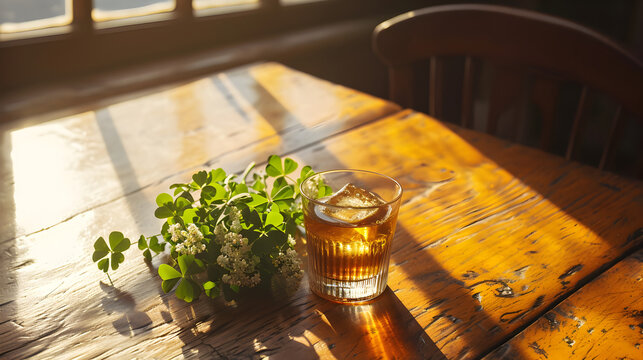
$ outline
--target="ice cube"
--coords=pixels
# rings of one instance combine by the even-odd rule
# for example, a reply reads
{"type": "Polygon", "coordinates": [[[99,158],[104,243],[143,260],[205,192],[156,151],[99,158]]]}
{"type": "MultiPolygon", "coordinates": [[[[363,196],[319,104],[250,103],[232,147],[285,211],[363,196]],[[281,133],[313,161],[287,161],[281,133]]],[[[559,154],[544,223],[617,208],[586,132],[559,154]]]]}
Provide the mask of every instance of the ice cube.
{"type": "Polygon", "coordinates": [[[381,199],[378,195],[374,194],[369,191],[356,186],[351,183],[348,183],[338,191],[325,200],[326,204],[338,206],[343,208],[331,207],[325,207],[321,210],[327,215],[341,221],[353,224],[365,222],[385,210],[384,216],[387,212],[385,207],[379,208],[358,209],[361,207],[372,207],[385,204],[385,201],[381,199]]]}

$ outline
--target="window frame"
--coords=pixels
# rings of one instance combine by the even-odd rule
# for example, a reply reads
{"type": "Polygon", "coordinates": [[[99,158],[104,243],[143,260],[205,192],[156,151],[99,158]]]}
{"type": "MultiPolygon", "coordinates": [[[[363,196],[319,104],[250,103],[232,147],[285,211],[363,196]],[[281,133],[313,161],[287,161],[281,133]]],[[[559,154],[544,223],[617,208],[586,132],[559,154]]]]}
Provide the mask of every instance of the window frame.
{"type": "Polygon", "coordinates": [[[426,4],[422,1],[350,0],[326,0],[287,5],[281,5],[279,0],[260,0],[258,8],[238,12],[218,13],[199,16],[194,11],[191,0],[176,0],[174,11],[123,20],[112,20],[104,22],[94,22],[92,18],[92,0],[72,0],[72,21],[70,25],[33,31],[0,38],[0,93],[31,85],[64,80],[130,65],[202,50],[228,46],[309,27],[345,20],[404,11],[413,5],[426,4]]]}

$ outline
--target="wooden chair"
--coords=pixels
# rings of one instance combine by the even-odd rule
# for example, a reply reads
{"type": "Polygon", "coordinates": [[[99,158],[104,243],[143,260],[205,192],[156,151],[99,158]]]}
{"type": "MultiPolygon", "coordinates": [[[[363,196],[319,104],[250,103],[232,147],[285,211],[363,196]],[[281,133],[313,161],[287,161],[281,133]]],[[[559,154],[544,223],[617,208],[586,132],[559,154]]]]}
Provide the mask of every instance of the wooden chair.
{"type": "MultiPolygon", "coordinates": [[[[643,118],[643,64],[609,39],[587,28],[566,20],[536,12],[499,6],[474,4],[460,4],[430,7],[403,14],[382,23],[375,28],[373,35],[373,49],[389,69],[389,84],[390,98],[401,105],[423,111],[419,104],[428,102],[428,114],[441,119],[444,80],[441,72],[444,56],[460,56],[464,58],[461,80],[461,106],[459,123],[466,127],[472,127],[475,80],[480,58],[495,64],[495,85],[491,84],[486,125],[482,129],[494,134],[498,128],[498,119],[511,100],[520,100],[517,94],[525,82],[507,75],[522,74],[510,66],[516,65],[544,77],[529,82],[533,87],[528,98],[539,108],[542,122],[538,142],[540,148],[549,151],[552,145],[552,132],[556,121],[555,108],[561,80],[570,80],[581,84],[574,116],[569,116],[570,129],[564,153],[567,159],[571,159],[583,125],[583,112],[588,106],[589,92],[599,91],[619,104],[611,120],[598,165],[601,170],[609,165],[619,133],[623,133],[622,109],[639,118],[643,118]],[[429,64],[429,74],[417,73],[422,60],[429,64]],[[419,87],[423,84],[428,84],[428,91],[422,92],[419,87]]],[[[643,140],[634,141],[637,177],[642,175],[643,140]]],[[[517,133],[514,125],[514,140],[518,137],[517,133]]],[[[640,121],[635,121],[636,125],[640,130],[640,121]]]]}

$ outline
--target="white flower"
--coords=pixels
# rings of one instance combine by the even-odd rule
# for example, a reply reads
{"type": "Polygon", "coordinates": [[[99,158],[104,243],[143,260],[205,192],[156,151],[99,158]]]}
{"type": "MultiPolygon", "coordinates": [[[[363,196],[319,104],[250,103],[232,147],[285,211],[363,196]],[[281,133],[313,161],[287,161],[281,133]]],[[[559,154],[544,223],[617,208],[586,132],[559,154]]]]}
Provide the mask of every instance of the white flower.
{"type": "Polygon", "coordinates": [[[230,285],[253,287],[259,284],[261,280],[260,275],[255,269],[256,261],[256,256],[252,255],[251,247],[248,242],[248,239],[237,233],[231,232],[225,234],[223,244],[221,248],[221,254],[217,259],[217,263],[221,266],[229,270],[229,274],[222,275],[222,281],[230,285]]]}
{"type": "Polygon", "coordinates": [[[203,241],[203,235],[195,224],[190,223],[187,230],[182,230],[180,224],[174,224],[170,226],[169,230],[172,235],[172,240],[178,244],[175,247],[175,251],[181,254],[186,254],[195,255],[206,250],[206,245],[203,241]]]}
{"type": "Polygon", "coordinates": [[[301,268],[301,262],[295,250],[291,249],[287,249],[285,253],[280,252],[277,257],[273,260],[273,264],[277,269],[276,275],[282,277],[285,281],[287,290],[291,291],[297,288],[303,276],[303,271],[301,268]]]}
{"type": "Polygon", "coordinates": [[[293,247],[294,247],[296,243],[295,240],[292,235],[289,234],[288,236],[288,240],[287,240],[290,246],[293,247]]]}

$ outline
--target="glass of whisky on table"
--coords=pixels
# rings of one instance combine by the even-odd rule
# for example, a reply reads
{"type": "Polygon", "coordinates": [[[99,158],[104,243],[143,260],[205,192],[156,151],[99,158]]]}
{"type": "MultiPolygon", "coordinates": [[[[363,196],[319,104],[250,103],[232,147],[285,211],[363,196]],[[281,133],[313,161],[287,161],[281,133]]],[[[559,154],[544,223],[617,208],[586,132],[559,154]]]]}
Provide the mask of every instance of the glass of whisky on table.
{"type": "Polygon", "coordinates": [[[368,301],[380,295],[386,289],[392,238],[393,239],[402,192],[400,184],[390,177],[373,172],[357,170],[333,170],[315,174],[302,182],[301,186],[309,263],[309,279],[311,290],[320,296],[332,301],[344,303],[358,303],[368,301]]]}

